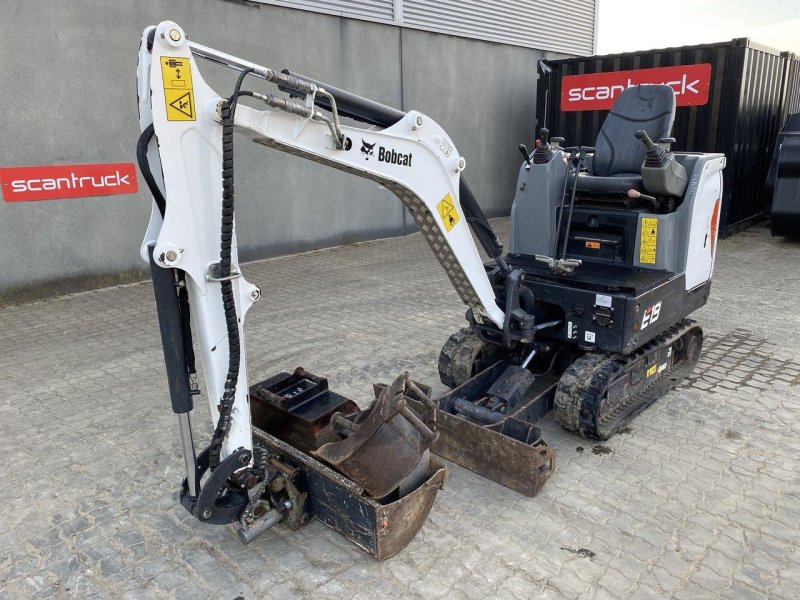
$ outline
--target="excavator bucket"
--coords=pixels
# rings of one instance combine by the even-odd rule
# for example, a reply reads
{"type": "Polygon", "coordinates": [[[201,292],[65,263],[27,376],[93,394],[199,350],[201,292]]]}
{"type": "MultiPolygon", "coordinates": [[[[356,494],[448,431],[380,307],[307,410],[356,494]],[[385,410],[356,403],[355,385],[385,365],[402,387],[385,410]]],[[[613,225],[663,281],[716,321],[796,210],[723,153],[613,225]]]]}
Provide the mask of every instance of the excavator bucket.
{"type": "MultiPolygon", "coordinates": [[[[481,404],[489,389],[500,384],[507,388],[522,387],[514,378],[523,376],[522,370],[508,369],[507,361],[500,361],[436,400],[437,410],[436,420],[438,437],[431,447],[433,453],[527,496],[537,495],[555,470],[555,451],[541,439],[541,429],[533,423],[551,410],[558,378],[551,375],[538,377],[531,383],[527,381],[523,384],[527,391],[521,401],[506,413],[491,411],[481,404]]],[[[431,389],[417,382],[416,387],[429,394],[431,389]]],[[[378,383],[375,387],[375,394],[382,393],[385,386],[378,383]]]]}
{"type": "Polygon", "coordinates": [[[410,381],[407,373],[403,373],[389,386],[383,389],[369,409],[352,420],[339,413],[333,415],[331,421],[332,430],[345,439],[325,444],[313,453],[363,487],[370,496],[376,498],[385,497],[402,483],[405,478],[419,470],[425,471],[424,467],[418,468],[427,455],[426,451],[438,436],[435,430],[435,404],[422,394],[416,394],[420,416],[410,407],[406,395],[410,381]]]}
{"type": "Polygon", "coordinates": [[[474,413],[474,407],[481,407],[481,400],[490,388],[499,382],[512,387],[514,382],[505,381],[507,364],[499,361],[462,385],[452,390],[437,400],[440,437],[432,449],[438,455],[527,496],[536,496],[555,470],[555,450],[547,445],[541,437],[541,429],[534,423],[551,409],[558,379],[554,376],[537,377],[521,401],[500,420],[487,422],[474,413]]]}
{"type": "Polygon", "coordinates": [[[447,469],[428,449],[437,438],[434,403],[413,384],[405,372],[381,393],[369,408],[362,412],[353,401],[328,389],[327,380],[297,368],[293,373],[281,373],[250,387],[250,396],[254,438],[257,444],[287,470],[303,472],[303,477],[295,479],[307,500],[294,524],[299,527],[316,517],[380,560],[394,556],[411,541],[427,519],[438,490],[443,487],[447,469]]]}

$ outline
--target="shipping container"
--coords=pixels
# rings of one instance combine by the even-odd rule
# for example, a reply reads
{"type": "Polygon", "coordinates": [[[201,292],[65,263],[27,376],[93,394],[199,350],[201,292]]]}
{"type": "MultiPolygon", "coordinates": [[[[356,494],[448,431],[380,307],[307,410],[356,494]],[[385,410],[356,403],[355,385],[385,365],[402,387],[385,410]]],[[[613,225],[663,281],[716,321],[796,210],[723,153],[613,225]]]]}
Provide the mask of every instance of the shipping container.
{"type": "Polygon", "coordinates": [[[676,151],[721,152],[727,156],[720,228],[721,236],[730,235],[760,220],[772,199],[764,186],[777,133],[788,114],[800,108],[800,61],[790,52],[781,53],[743,38],[728,42],[608,55],[555,60],[540,64],[537,94],[537,126],[549,128],[552,136],[564,137],[567,145],[593,145],[614,98],[626,87],[640,83],[667,83],[676,91],[677,107],[673,135],[677,141],[673,146],[676,151]]]}

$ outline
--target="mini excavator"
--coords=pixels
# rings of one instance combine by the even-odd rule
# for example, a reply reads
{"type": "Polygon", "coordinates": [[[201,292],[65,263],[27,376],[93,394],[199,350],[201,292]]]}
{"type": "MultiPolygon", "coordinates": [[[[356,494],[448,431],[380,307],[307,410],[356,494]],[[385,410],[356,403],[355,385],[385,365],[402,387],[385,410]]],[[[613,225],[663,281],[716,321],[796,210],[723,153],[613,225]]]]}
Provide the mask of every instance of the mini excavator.
{"type": "Polygon", "coordinates": [[[677,382],[696,364],[702,344],[702,329],[684,317],[706,302],[714,260],[724,155],[676,153],[669,149],[676,100],[669,86],[638,86],[622,92],[604,125],[595,147],[568,147],[542,129],[542,142],[524,156],[513,206],[510,253],[503,250],[462,175],[466,163],[445,131],[431,118],[416,111],[402,112],[303,75],[261,66],[188,40],[181,26],[168,20],[143,31],[138,61],[139,166],[154,200],[140,256],[150,264],[172,408],[177,415],[186,474],[180,489],[180,503],[202,523],[235,525],[244,544],[280,522],[297,529],[317,518],[381,560],[405,548],[424,523],[446,475],[442,456],[532,497],[554,471],[555,453],[543,440],[536,422],[552,409],[559,424],[581,435],[604,440],[677,382]],[[467,326],[445,342],[438,364],[442,382],[452,390],[433,400],[430,388],[401,373],[390,385],[375,384],[375,399],[366,410],[329,388],[327,380],[298,367],[247,386],[243,318],[262,294],[239,270],[234,217],[234,133],[262,145],[371,180],[392,191],[406,207],[467,308],[467,326]],[[215,428],[208,447],[196,455],[190,413],[198,393],[195,347],[198,351],[215,428]],[[196,61],[203,59],[235,70],[239,76],[231,93],[222,97],[204,82],[196,61]],[[256,90],[270,83],[285,95],[256,90]],[[490,259],[484,265],[475,238],[490,259]],[[353,119],[359,126],[342,125],[341,117],[353,119]]]}

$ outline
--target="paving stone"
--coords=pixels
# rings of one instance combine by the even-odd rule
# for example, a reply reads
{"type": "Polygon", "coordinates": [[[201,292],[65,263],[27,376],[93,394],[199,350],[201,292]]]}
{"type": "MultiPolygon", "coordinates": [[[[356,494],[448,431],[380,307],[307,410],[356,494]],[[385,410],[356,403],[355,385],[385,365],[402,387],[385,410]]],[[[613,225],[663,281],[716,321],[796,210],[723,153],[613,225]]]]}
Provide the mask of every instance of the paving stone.
{"type": "MultiPolygon", "coordinates": [[[[109,288],[0,309],[0,449],[8,465],[0,473],[4,510],[0,525],[0,598],[277,598],[525,598],[763,598],[796,599],[800,583],[800,489],[796,463],[800,448],[800,316],[795,309],[800,280],[786,265],[800,264],[800,245],[773,238],[760,226],[720,242],[710,303],[694,315],[706,334],[700,366],[679,386],[630,423],[630,431],[605,443],[611,453],[594,456],[591,443],[566,433],[549,417],[541,421],[545,438],[558,452],[558,470],[537,498],[526,498],[454,465],[422,532],[400,556],[380,564],[318,521],[295,533],[281,524],[245,548],[230,527],[202,526],[180,507],[176,495],[183,471],[174,416],[170,410],[151,286],[147,283],[109,288]]],[[[437,373],[438,350],[450,334],[464,325],[463,306],[420,235],[411,236],[244,264],[245,276],[262,288],[262,298],[247,315],[248,370],[251,382],[298,365],[329,378],[331,388],[365,405],[371,400],[371,382],[388,380],[403,369],[442,392],[437,373]]],[[[199,397],[193,417],[198,446],[209,442],[210,418],[207,399],[199,397]]],[[[501,237],[508,235],[507,219],[493,221],[501,237]]]]}

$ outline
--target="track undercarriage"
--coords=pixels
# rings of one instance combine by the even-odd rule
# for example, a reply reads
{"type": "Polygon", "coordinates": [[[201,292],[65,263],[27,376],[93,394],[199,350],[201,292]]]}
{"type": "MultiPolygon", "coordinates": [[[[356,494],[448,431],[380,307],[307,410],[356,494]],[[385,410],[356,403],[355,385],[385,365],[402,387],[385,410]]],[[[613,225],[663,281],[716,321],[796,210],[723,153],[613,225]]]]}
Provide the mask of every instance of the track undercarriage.
{"type": "Polygon", "coordinates": [[[627,425],[633,418],[676,385],[693,369],[699,359],[703,338],[702,330],[694,321],[683,319],[635,351],[626,355],[595,350],[584,352],[569,344],[536,343],[527,356],[536,355],[524,368],[525,352],[512,352],[487,342],[467,328],[453,334],[445,344],[440,355],[439,370],[442,382],[453,389],[438,399],[440,436],[431,449],[435,453],[528,496],[536,495],[553,472],[556,452],[545,443],[536,422],[552,410],[556,421],[566,429],[587,438],[605,440],[627,425]]]}

